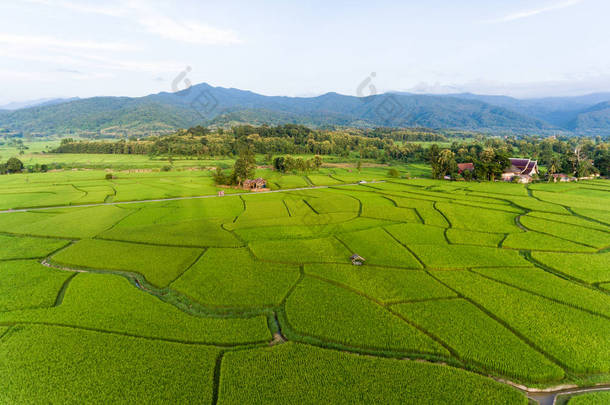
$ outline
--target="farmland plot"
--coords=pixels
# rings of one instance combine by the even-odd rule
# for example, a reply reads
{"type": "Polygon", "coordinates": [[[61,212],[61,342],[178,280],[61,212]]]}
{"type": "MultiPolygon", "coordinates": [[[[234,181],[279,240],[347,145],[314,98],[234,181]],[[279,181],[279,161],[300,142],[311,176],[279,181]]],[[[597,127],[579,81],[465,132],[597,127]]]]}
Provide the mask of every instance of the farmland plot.
{"type": "Polygon", "coordinates": [[[434,354],[448,354],[446,350],[433,340],[415,328],[376,304],[357,294],[310,277],[306,277],[297,287],[286,303],[286,314],[289,324],[299,333],[350,346],[374,350],[382,350],[429,353],[434,354]]]}
{"type": "Polygon", "coordinates": [[[581,254],[559,253],[533,252],[532,257],[544,265],[570,276],[588,283],[594,283],[608,281],[610,280],[610,252],[598,254],[581,254]]]}
{"type": "Polygon", "coordinates": [[[261,316],[250,318],[210,318],[191,316],[145,292],[137,290],[124,278],[112,275],[88,274],[79,274],[71,281],[61,304],[53,308],[30,309],[0,313],[0,324],[7,322],[28,323],[44,323],[68,326],[74,326],[83,328],[151,338],[174,340],[183,342],[235,344],[267,341],[271,338],[265,318],[261,316]]]}
{"type": "Polygon", "coordinates": [[[54,305],[63,285],[73,274],[47,268],[32,260],[19,260],[17,261],[10,261],[0,262],[0,312],[21,309],[40,307],[50,307],[54,305]]]}
{"type": "Polygon", "coordinates": [[[481,376],[448,367],[403,360],[376,358],[360,356],[293,343],[288,343],[276,347],[226,353],[221,368],[220,404],[241,404],[249,402],[276,404],[295,403],[334,403],[339,404],[362,403],[462,403],[527,404],[527,399],[518,391],[481,376]]]}
{"type": "Polygon", "coordinates": [[[0,245],[2,248],[0,251],[0,260],[23,259],[44,257],[61,248],[67,245],[70,242],[66,240],[46,238],[11,236],[0,235],[0,245]]]}
{"type": "Polygon", "coordinates": [[[610,369],[610,346],[607,342],[607,336],[610,336],[610,320],[570,307],[476,275],[466,271],[455,271],[451,272],[436,272],[437,277],[458,291],[482,306],[512,327],[546,353],[555,358],[568,369],[580,373],[608,373],[610,369]]]}
{"type": "MultiPolygon", "coordinates": [[[[537,386],[610,382],[610,265],[607,187],[596,184],[567,185],[448,182],[424,179],[397,179],[390,182],[239,196],[229,195],[242,190],[225,189],[226,197],[50,209],[0,214],[0,402],[123,402],[127,396],[146,402],[231,403],[257,402],[274,403],[528,403],[523,394],[486,376],[537,386]],[[362,266],[353,266],[349,258],[354,252],[367,259],[362,266]],[[438,364],[414,362],[404,358],[442,362],[438,364]]],[[[102,180],[104,171],[32,174],[30,184],[15,176],[3,176],[0,200],[10,194],[9,205],[123,199],[210,194],[217,191],[208,172],[118,173],[118,179],[102,180]]],[[[300,175],[285,175],[265,169],[258,171],[275,189],[292,185],[384,178],[388,167],[364,168],[361,173],[338,167],[300,175]]]]}
{"type": "Polygon", "coordinates": [[[399,269],[374,268],[365,266],[361,268],[356,268],[352,265],[313,264],[305,266],[305,273],[342,284],[384,303],[421,300],[439,298],[456,297],[455,293],[435,280],[425,272],[399,269]]]}
{"type": "Polygon", "coordinates": [[[291,286],[295,284],[299,277],[299,270],[297,266],[291,265],[263,263],[255,260],[246,249],[209,249],[189,270],[178,279],[172,283],[172,288],[185,293],[199,302],[206,305],[225,307],[267,307],[278,305],[286,294],[291,286]]]}
{"type": "Polygon", "coordinates": [[[456,351],[461,358],[501,374],[530,381],[541,381],[558,380],[564,376],[563,370],[528,345],[499,323],[488,316],[478,308],[464,300],[446,300],[399,304],[392,307],[404,316],[440,338],[456,351]]]}
{"type": "Polygon", "coordinates": [[[203,249],[184,248],[146,245],[100,240],[82,240],[53,256],[53,260],[58,263],[74,267],[89,268],[107,270],[123,270],[141,274],[151,283],[159,287],[164,287],[175,279],[194,263],[203,252],[203,249]]]}
{"type": "Polygon", "coordinates": [[[202,401],[211,402],[214,364],[219,353],[218,349],[204,346],[188,345],[69,328],[38,325],[15,326],[0,346],[0,403],[90,403],[94,402],[117,403],[126,402],[126,394],[143,402],[187,402],[202,401]]]}

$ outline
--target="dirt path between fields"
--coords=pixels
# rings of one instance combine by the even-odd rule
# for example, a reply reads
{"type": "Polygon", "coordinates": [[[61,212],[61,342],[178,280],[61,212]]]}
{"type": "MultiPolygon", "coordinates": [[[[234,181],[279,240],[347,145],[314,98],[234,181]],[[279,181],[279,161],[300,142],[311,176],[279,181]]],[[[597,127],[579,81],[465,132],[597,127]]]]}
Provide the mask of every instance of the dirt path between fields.
{"type": "MultiPolygon", "coordinates": [[[[165,198],[155,199],[100,203],[73,205],[68,205],[41,207],[24,208],[14,209],[0,210],[0,214],[9,213],[59,209],[70,208],[79,208],[107,206],[133,204],[172,201],[212,198],[221,198],[233,196],[256,195],[261,194],[276,193],[317,189],[324,189],[337,187],[356,186],[362,183],[345,183],[347,184],[330,185],[316,186],[296,188],[273,190],[257,192],[232,193],[225,196],[214,195],[216,194],[198,196],[165,198]]],[[[367,181],[366,184],[377,183],[385,183],[385,181],[367,181]]]]}
{"type": "Polygon", "coordinates": [[[589,393],[603,391],[610,391],[610,385],[603,385],[586,388],[580,388],[576,387],[568,388],[561,388],[555,391],[525,392],[528,397],[541,405],[559,405],[567,402],[567,397],[572,395],[589,393]],[[563,398],[559,398],[561,395],[563,398]]]}

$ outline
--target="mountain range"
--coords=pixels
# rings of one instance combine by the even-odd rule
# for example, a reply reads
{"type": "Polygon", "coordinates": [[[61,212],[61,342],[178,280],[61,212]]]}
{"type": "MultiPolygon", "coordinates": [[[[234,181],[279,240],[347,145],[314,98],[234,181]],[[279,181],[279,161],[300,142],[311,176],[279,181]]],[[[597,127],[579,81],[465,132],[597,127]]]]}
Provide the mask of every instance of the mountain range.
{"type": "Polygon", "coordinates": [[[273,124],[297,123],[314,127],[333,126],[378,127],[423,127],[435,129],[452,129],[509,134],[539,134],[610,135],[610,93],[600,93],[583,96],[528,99],[518,99],[510,97],[469,94],[425,95],[395,92],[359,97],[330,93],[315,97],[299,97],[265,96],[248,91],[231,88],[215,87],[203,83],[175,93],[164,92],[141,97],[102,97],[50,100],[13,111],[0,110],[0,133],[11,133],[40,136],[78,134],[92,136],[113,136],[161,134],[196,125],[273,124]]]}

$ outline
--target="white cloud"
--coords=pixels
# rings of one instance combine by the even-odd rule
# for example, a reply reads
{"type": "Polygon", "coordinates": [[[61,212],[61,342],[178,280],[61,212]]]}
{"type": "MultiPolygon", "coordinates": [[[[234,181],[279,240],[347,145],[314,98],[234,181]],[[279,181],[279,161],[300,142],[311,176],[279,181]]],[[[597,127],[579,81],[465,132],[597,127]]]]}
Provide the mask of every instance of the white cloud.
{"type": "Polygon", "coordinates": [[[72,11],[97,14],[128,19],[148,32],[170,40],[205,45],[225,45],[238,44],[242,42],[237,33],[231,30],[217,28],[206,24],[190,20],[172,18],[160,10],[155,8],[155,2],[136,0],[127,0],[108,6],[102,6],[85,2],[76,2],[68,0],[26,0],[31,3],[67,9],[72,11]]]}
{"type": "Polygon", "coordinates": [[[514,21],[535,16],[544,13],[556,10],[567,8],[578,4],[583,2],[585,0],[567,0],[559,2],[543,7],[532,9],[524,10],[517,12],[508,14],[500,18],[485,21],[488,23],[501,23],[514,21]]]}
{"type": "Polygon", "coordinates": [[[0,43],[4,43],[12,46],[16,46],[22,48],[51,48],[74,49],[85,49],[101,51],[130,51],[138,49],[130,45],[112,42],[83,41],[77,40],[67,40],[56,38],[50,36],[34,35],[19,35],[0,33],[0,43]]]}
{"type": "Polygon", "coordinates": [[[179,21],[160,15],[151,14],[150,16],[140,17],[137,20],[140,25],[145,28],[148,32],[156,34],[164,38],[183,42],[207,45],[221,45],[238,44],[242,42],[234,31],[219,29],[206,25],[190,21],[179,21]]]}
{"type": "Polygon", "coordinates": [[[98,4],[94,4],[83,2],[76,2],[61,0],[25,0],[29,3],[54,7],[59,7],[79,12],[92,13],[118,17],[126,15],[126,9],[119,7],[105,7],[98,4]]]}

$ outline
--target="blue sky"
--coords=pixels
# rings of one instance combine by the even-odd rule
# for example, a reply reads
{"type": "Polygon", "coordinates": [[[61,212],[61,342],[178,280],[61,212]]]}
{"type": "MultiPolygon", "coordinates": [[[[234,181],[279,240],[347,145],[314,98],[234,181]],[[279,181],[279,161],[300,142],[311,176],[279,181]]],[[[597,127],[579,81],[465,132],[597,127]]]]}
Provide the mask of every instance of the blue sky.
{"type": "Polygon", "coordinates": [[[138,96],[163,91],[172,91],[172,80],[189,66],[188,78],[192,83],[207,82],[213,85],[246,89],[269,95],[311,96],[333,91],[345,94],[356,94],[360,84],[374,73],[371,83],[377,92],[393,90],[432,93],[468,91],[489,94],[505,94],[522,97],[582,94],[610,90],[610,2],[603,0],[456,1],[440,0],[394,2],[390,1],[176,1],[132,0],[100,1],[56,0],[14,0],[0,3],[0,103],[50,97],[113,95],[138,96]]]}

